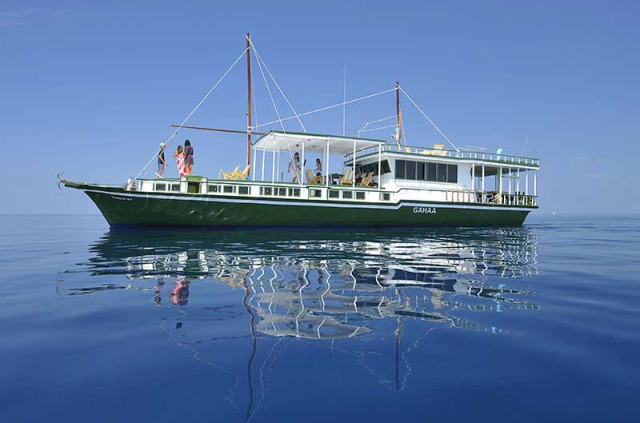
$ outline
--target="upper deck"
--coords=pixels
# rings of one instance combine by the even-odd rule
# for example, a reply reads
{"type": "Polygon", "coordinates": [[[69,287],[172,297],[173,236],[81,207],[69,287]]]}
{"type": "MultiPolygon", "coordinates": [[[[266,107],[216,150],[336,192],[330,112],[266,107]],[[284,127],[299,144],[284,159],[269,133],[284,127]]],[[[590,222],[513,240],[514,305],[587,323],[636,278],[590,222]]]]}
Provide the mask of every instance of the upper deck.
{"type": "MultiPolygon", "coordinates": [[[[508,165],[527,167],[537,169],[540,167],[540,159],[521,156],[514,156],[502,154],[495,154],[478,151],[459,151],[436,148],[409,146],[399,146],[391,144],[383,144],[381,147],[383,152],[391,153],[406,156],[416,156],[424,158],[429,157],[441,157],[450,159],[471,160],[477,162],[484,162],[489,164],[508,165]]],[[[359,149],[355,154],[357,161],[366,157],[378,154],[378,146],[359,149]]],[[[354,153],[349,153],[345,155],[345,163],[350,162],[354,153]]]]}

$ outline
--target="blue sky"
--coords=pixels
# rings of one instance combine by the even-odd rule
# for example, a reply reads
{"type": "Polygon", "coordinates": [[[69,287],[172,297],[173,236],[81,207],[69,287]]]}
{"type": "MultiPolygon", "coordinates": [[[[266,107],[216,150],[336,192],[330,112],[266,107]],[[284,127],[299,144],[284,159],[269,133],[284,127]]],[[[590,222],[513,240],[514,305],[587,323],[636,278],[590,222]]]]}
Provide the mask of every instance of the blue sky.
{"type": "MultiPolygon", "coordinates": [[[[636,213],[640,208],[640,191],[633,170],[640,155],[640,71],[638,3],[629,1],[541,1],[297,2],[127,1],[95,2],[63,0],[55,1],[3,1],[0,5],[0,141],[5,159],[7,201],[1,202],[0,213],[97,213],[90,200],[77,191],[56,189],[55,175],[62,170],[69,179],[119,184],[141,169],[159,144],[171,134],[170,124],[179,124],[244,48],[244,32],[250,31],[259,51],[298,112],[341,102],[343,70],[347,66],[348,99],[391,88],[397,79],[456,145],[484,146],[491,152],[501,145],[506,154],[521,154],[528,138],[525,154],[543,160],[538,184],[543,212],[574,213],[636,213]]],[[[246,124],[245,67],[237,67],[190,120],[192,125],[243,129],[246,124]]],[[[215,176],[221,168],[231,169],[245,161],[245,137],[184,130],[177,140],[191,139],[196,150],[196,173],[215,176]]],[[[347,108],[347,134],[354,134],[364,122],[395,114],[393,93],[347,108]]],[[[442,140],[406,100],[402,101],[407,138],[411,145],[429,145],[442,140]]],[[[309,132],[342,133],[341,110],[333,110],[303,120],[309,132]]],[[[258,119],[263,122],[276,116],[255,72],[258,119]]],[[[293,120],[286,125],[288,130],[300,130],[293,120]]],[[[368,134],[386,139],[387,132],[368,134]]]]}

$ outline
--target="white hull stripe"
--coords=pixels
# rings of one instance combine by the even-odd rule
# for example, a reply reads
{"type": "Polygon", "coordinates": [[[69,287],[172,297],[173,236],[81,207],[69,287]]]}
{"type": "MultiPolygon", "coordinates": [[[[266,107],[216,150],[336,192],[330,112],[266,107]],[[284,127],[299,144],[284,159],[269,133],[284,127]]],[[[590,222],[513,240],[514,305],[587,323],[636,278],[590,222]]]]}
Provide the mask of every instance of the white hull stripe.
{"type": "Polygon", "coordinates": [[[400,204],[365,204],[351,203],[347,204],[327,203],[326,200],[304,200],[297,202],[292,202],[284,200],[276,201],[257,199],[250,197],[239,197],[236,199],[213,197],[193,197],[162,195],[158,195],[143,193],[132,194],[130,193],[117,193],[105,191],[88,189],[84,189],[85,192],[90,192],[117,197],[129,197],[141,199],[149,198],[153,199],[177,201],[197,201],[202,202],[235,203],[260,204],[281,206],[282,205],[293,206],[337,208],[378,209],[393,210],[397,210],[403,207],[423,207],[459,209],[487,210],[500,211],[530,211],[534,208],[508,207],[484,206],[473,203],[466,205],[453,204],[433,202],[423,202],[419,203],[401,200],[400,204]]]}

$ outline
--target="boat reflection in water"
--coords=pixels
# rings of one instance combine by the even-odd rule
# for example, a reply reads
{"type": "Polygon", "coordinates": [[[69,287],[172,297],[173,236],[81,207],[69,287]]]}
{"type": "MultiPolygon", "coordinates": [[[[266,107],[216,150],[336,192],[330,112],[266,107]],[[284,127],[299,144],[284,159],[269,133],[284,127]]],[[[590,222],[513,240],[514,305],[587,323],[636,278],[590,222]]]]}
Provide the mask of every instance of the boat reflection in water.
{"type": "Polygon", "coordinates": [[[109,232],[92,246],[90,259],[70,272],[90,272],[93,276],[118,275],[127,279],[122,283],[103,283],[97,286],[65,286],[62,292],[72,295],[115,289],[131,289],[149,293],[155,304],[175,309],[175,325],[163,320],[163,328],[172,339],[178,339],[171,332],[180,331],[179,344],[192,350],[195,358],[207,360],[202,350],[207,342],[251,339],[251,352],[247,371],[250,397],[246,405],[248,418],[254,413],[252,368],[259,340],[273,344],[264,355],[273,360],[278,340],[308,339],[320,346],[335,347],[334,340],[353,340],[337,349],[352,355],[382,383],[393,389],[403,389],[409,373],[401,367],[409,367],[407,349],[417,347],[425,334],[436,328],[459,328],[496,333],[508,331],[493,324],[482,324],[483,320],[504,322],[504,318],[482,319],[483,314],[519,310],[537,310],[530,293],[515,281],[538,275],[535,229],[524,227],[503,229],[376,229],[346,234],[341,231],[310,230],[304,233],[289,230],[204,232],[179,230],[109,232]],[[392,348],[380,352],[394,367],[385,373],[368,364],[362,343],[356,340],[367,341],[366,350],[386,344],[392,348]],[[416,321],[421,327],[414,339],[403,339],[403,326],[416,321]],[[221,303],[220,297],[233,291],[234,304],[221,303]],[[520,289],[508,288],[509,280],[520,289]]]}

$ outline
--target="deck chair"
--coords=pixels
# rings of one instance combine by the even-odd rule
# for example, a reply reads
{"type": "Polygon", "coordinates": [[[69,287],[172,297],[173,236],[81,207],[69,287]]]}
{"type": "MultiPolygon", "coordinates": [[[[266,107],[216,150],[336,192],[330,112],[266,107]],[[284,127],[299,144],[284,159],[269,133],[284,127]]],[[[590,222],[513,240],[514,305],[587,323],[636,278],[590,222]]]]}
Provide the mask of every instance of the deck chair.
{"type": "Polygon", "coordinates": [[[340,177],[339,182],[340,185],[350,185],[354,182],[353,181],[352,175],[353,173],[352,169],[346,169],[344,172],[343,176],[340,177]]]}
{"type": "Polygon", "coordinates": [[[243,171],[241,173],[239,170],[239,165],[234,172],[235,180],[246,180],[249,174],[250,165],[247,165],[243,171]]]}
{"type": "Polygon", "coordinates": [[[236,176],[239,172],[239,166],[236,166],[235,170],[233,171],[223,171],[223,178],[226,180],[233,180],[237,179],[236,176]]]}
{"type": "Polygon", "coordinates": [[[445,156],[448,154],[447,153],[444,147],[446,146],[443,144],[434,144],[433,147],[433,155],[445,156]]]}
{"type": "Polygon", "coordinates": [[[305,172],[308,185],[309,184],[320,184],[322,179],[321,176],[314,176],[312,171],[311,169],[307,169],[305,172]]]}
{"type": "Polygon", "coordinates": [[[369,187],[373,179],[373,177],[374,171],[373,173],[372,171],[367,174],[363,176],[360,182],[360,186],[369,187]]]}

